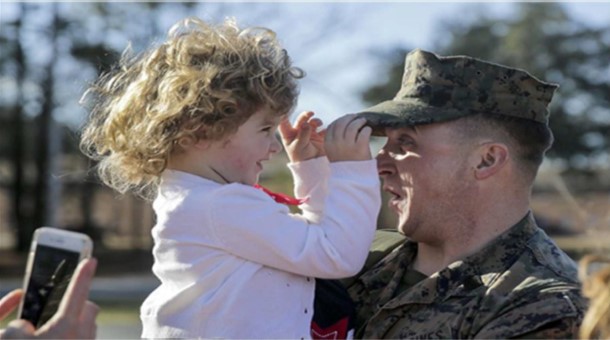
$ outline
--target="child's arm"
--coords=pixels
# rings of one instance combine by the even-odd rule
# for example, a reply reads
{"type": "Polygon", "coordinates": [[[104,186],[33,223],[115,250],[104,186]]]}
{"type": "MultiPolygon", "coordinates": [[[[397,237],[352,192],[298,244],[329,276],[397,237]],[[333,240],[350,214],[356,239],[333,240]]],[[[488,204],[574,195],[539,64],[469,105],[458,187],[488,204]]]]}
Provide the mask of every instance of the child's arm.
{"type": "MultiPolygon", "coordinates": [[[[361,129],[364,123],[352,115],[338,120],[328,128],[332,135],[327,137],[327,145],[332,142],[330,158],[334,161],[329,164],[326,156],[297,163],[299,175],[297,179],[304,179],[309,187],[324,185],[325,197],[314,200],[325,207],[323,213],[313,225],[307,216],[293,215],[285,205],[275,203],[267,194],[250,186],[237,183],[222,185],[211,194],[206,191],[195,191],[181,199],[180,208],[171,211],[174,228],[166,228],[168,234],[163,236],[174,239],[178,243],[199,244],[218,249],[259,264],[305,276],[324,278],[342,278],[354,275],[362,268],[374,235],[381,201],[376,163],[372,158],[367,144],[370,128],[361,129]],[[193,229],[200,229],[196,234],[193,229]]],[[[319,187],[310,190],[317,193],[322,191],[319,187]]]]}
{"type": "MultiPolygon", "coordinates": [[[[370,160],[371,156],[369,144],[371,128],[362,128],[366,120],[355,120],[355,115],[347,115],[330,124],[325,133],[325,147],[328,158],[289,164],[295,183],[295,195],[300,198],[309,197],[306,203],[300,206],[304,217],[313,224],[319,224],[326,208],[325,201],[328,194],[328,180],[330,173],[329,160],[332,162],[370,160]]],[[[303,121],[312,117],[312,113],[306,111],[298,118],[303,121]]],[[[315,138],[322,139],[319,134],[315,138]]],[[[297,124],[301,123],[297,119],[297,124]]]]}
{"type": "Polygon", "coordinates": [[[212,238],[215,246],[239,257],[271,267],[301,275],[323,278],[342,278],[354,275],[360,270],[365,261],[376,227],[376,221],[381,202],[378,177],[375,160],[354,162],[338,162],[330,163],[327,196],[322,202],[324,206],[324,212],[314,224],[305,215],[291,214],[285,205],[274,203],[272,199],[260,190],[237,184],[224,186],[213,195],[203,200],[193,199],[198,208],[206,207],[204,212],[209,215],[189,219],[205,226],[210,231],[205,236],[212,238]]]}
{"type": "Polygon", "coordinates": [[[300,206],[304,218],[312,224],[318,224],[323,220],[323,216],[329,205],[327,201],[329,190],[338,190],[329,180],[331,168],[328,164],[329,161],[333,163],[332,167],[342,167],[342,161],[370,161],[372,157],[370,152],[369,141],[371,133],[371,128],[362,128],[366,121],[362,119],[355,119],[355,115],[346,115],[331,123],[325,133],[325,149],[328,156],[323,159],[318,159],[307,162],[294,163],[289,165],[294,179],[296,196],[301,198],[310,197],[307,201],[300,206]]]}
{"type": "Polygon", "coordinates": [[[288,167],[291,171],[294,179],[294,195],[299,198],[307,198],[305,202],[299,206],[305,219],[311,223],[318,224],[324,212],[324,203],[327,192],[327,183],[330,171],[324,148],[324,130],[319,132],[317,130],[322,124],[321,120],[313,118],[314,112],[306,111],[299,115],[294,125],[290,125],[288,118],[280,123],[279,129],[285,149],[290,160],[288,167]]]}
{"type": "Polygon", "coordinates": [[[293,127],[286,117],[279,125],[279,130],[284,147],[291,162],[294,163],[304,161],[315,158],[325,156],[324,143],[324,137],[325,131],[316,131],[322,124],[321,120],[313,117],[314,113],[309,110],[300,114],[293,127]]]}

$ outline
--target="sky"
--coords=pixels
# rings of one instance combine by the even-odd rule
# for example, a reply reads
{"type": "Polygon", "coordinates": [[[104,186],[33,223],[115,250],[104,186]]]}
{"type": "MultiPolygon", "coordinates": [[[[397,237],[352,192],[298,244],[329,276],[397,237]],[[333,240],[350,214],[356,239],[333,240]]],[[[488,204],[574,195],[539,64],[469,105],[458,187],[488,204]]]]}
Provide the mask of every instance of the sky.
{"type": "MultiPolygon", "coordinates": [[[[313,110],[326,124],[345,113],[360,111],[368,106],[361,100],[360,95],[365,88],[385,81],[383,53],[397,47],[430,49],[434,47],[441,21],[468,20],[481,12],[500,18],[511,17],[515,9],[515,2],[380,2],[331,3],[317,2],[313,3],[278,3],[272,4],[277,10],[279,16],[260,16],[257,11],[248,9],[252,4],[225,4],[223,13],[231,13],[240,24],[265,26],[275,30],[291,55],[295,64],[304,69],[307,75],[301,82],[301,94],[296,111],[313,110]],[[336,27],[320,34],[320,29],[333,20],[338,22],[336,27]]],[[[583,2],[567,2],[563,4],[574,19],[595,26],[607,24],[610,20],[610,2],[587,3],[583,2]]],[[[199,13],[205,18],[207,13],[199,13]]]]}
{"type": "MultiPolygon", "coordinates": [[[[301,82],[301,94],[295,112],[312,109],[326,124],[344,114],[364,109],[368,106],[359,98],[362,91],[370,86],[384,81],[386,62],[382,55],[395,48],[411,49],[418,48],[432,50],[439,37],[439,28],[444,21],[470,20],[481,12],[494,17],[505,18],[512,16],[515,6],[514,2],[310,2],[281,2],[206,2],[197,10],[187,14],[174,10],[171,3],[166,6],[161,26],[167,28],[186,15],[195,15],[203,19],[217,22],[228,16],[233,16],[242,27],[263,26],[274,30],[292,58],[295,65],[303,69],[307,75],[301,82]]],[[[562,3],[574,19],[595,26],[610,23],[610,2],[568,2],[562,3]]],[[[74,116],[84,117],[74,109],[79,98],[78,90],[72,90],[59,100],[74,102],[56,114],[56,118],[61,121],[74,120],[74,116]]],[[[85,85],[93,79],[86,79],[86,74],[79,74],[73,83],[85,85]]],[[[115,48],[121,50],[129,43],[122,38],[114,41],[115,48]]],[[[10,16],[9,7],[0,4],[0,18],[10,16]]]]}
{"type": "MultiPolygon", "coordinates": [[[[281,4],[299,13],[299,18],[287,26],[275,21],[267,21],[269,25],[276,28],[279,36],[292,56],[296,65],[302,67],[307,73],[301,84],[301,95],[296,111],[313,110],[327,123],[345,113],[358,111],[368,106],[360,100],[360,93],[370,85],[385,81],[384,60],[374,56],[396,47],[431,49],[438,38],[439,23],[446,21],[467,20],[480,12],[499,18],[511,17],[515,8],[515,3],[505,2],[468,3],[460,2],[429,2],[423,3],[407,2],[393,3],[334,3],[347,20],[348,34],[341,34],[341,38],[328,41],[320,39],[303,49],[299,36],[306,36],[317,28],[307,26],[316,24],[316,19],[333,5],[328,3],[302,4],[281,4]]],[[[606,25],[610,20],[610,2],[587,3],[583,2],[565,2],[568,13],[578,21],[595,26],[606,25]]],[[[260,25],[265,25],[266,21],[259,18],[249,18],[247,12],[241,14],[238,7],[235,11],[236,20],[248,23],[251,19],[260,25]]]]}

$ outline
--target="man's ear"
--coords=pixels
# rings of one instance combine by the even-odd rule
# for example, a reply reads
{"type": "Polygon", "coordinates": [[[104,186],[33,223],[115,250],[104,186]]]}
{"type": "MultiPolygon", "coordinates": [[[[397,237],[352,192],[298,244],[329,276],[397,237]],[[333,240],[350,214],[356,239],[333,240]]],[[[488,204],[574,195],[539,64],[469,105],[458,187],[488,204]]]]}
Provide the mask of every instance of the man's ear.
{"type": "Polygon", "coordinates": [[[485,179],[497,173],[508,161],[509,151],[506,145],[501,143],[486,143],[480,147],[478,157],[478,163],[475,168],[475,179],[485,179]]]}

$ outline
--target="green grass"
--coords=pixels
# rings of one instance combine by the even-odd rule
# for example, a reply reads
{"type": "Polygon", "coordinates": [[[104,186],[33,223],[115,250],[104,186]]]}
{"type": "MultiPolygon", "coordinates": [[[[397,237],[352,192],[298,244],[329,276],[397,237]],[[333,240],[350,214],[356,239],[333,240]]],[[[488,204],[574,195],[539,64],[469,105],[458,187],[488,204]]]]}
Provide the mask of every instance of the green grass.
{"type": "MultiPolygon", "coordinates": [[[[104,303],[97,303],[100,308],[100,311],[97,318],[97,324],[100,326],[118,324],[140,324],[139,313],[139,309],[140,305],[139,302],[106,302],[104,303]]],[[[4,328],[10,321],[15,319],[17,313],[13,312],[6,318],[0,322],[0,328],[4,328]]]]}
{"type": "Polygon", "coordinates": [[[114,302],[112,303],[97,303],[100,308],[100,313],[98,314],[97,321],[98,325],[113,324],[140,324],[139,311],[140,303],[128,302],[114,302]]]}
{"type": "Polygon", "coordinates": [[[16,318],[16,312],[14,312],[9,315],[3,320],[0,321],[0,328],[5,328],[8,323],[16,318]]]}

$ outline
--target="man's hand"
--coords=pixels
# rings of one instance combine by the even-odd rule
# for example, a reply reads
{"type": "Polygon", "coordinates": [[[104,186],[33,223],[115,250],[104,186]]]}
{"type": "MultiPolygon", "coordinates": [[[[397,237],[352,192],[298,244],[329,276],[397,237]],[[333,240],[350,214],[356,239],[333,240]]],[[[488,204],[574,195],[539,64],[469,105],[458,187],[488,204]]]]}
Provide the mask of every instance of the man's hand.
{"type": "MultiPolygon", "coordinates": [[[[97,325],[95,321],[99,308],[94,304],[87,300],[91,283],[97,264],[96,259],[85,259],[79,264],[61,302],[58,310],[52,318],[37,330],[31,323],[25,320],[15,320],[9,323],[6,329],[0,331],[0,339],[21,339],[28,338],[51,339],[95,339],[97,325]]],[[[14,310],[19,304],[23,291],[19,289],[11,292],[0,300],[0,320],[4,318],[14,310]]]]}

